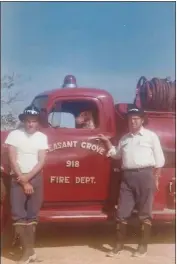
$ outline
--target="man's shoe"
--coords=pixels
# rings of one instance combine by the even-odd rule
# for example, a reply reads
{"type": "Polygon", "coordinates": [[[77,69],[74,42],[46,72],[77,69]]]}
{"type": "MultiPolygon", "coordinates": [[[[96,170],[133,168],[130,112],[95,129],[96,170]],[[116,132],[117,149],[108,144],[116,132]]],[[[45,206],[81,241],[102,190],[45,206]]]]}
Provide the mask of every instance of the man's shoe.
{"type": "Polygon", "coordinates": [[[114,249],[110,251],[107,255],[109,257],[113,257],[119,255],[123,250],[123,245],[119,244],[118,244],[113,248],[114,249]]]}
{"type": "Polygon", "coordinates": [[[139,245],[136,251],[135,252],[134,254],[133,252],[133,257],[144,257],[147,253],[147,245],[139,245]]]}
{"type": "Polygon", "coordinates": [[[36,254],[34,253],[33,255],[29,254],[28,250],[27,252],[23,254],[22,258],[16,263],[19,264],[29,264],[31,262],[35,262],[36,260],[36,254]]]}
{"type": "Polygon", "coordinates": [[[112,257],[113,257],[120,254],[122,252],[124,245],[126,235],[127,227],[127,223],[119,222],[118,224],[117,222],[116,231],[116,241],[115,246],[112,251],[110,251],[107,255],[107,256],[112,257]]]}

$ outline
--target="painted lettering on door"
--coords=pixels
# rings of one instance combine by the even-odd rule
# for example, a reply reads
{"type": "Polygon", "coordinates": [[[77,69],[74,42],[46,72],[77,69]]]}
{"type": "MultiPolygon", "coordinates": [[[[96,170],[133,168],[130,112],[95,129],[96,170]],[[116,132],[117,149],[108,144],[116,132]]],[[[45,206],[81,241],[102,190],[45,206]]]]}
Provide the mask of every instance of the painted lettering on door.
{"type": "Polygon", "coordinates": [[[62,142],[57,142],[49,145],[49,151],[47,152],[52,152],[60,149],[69,148],[75,148],[79,147],[83,149],[89,150],[97,153],[101,155],[104,155],[105,151],[105,149],[99,145],[97,144],[92,143],[85,141],[64,141],[62,142]]]}
{"type": "Polygon", "coordinates": [[[96,184],[96,180],[94,176],[77,176],[73,177],[67,176],[50,176],[50,183],[53,184],[96,184]]]}

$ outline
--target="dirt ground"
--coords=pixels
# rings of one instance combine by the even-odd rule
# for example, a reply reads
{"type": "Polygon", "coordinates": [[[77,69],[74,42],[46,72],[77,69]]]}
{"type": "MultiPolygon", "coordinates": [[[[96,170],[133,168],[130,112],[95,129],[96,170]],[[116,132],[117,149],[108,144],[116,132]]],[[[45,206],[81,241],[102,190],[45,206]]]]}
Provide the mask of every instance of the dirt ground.
{"type": "MultiPolygon", "coordinates": [[[[119,263],[130,264],[140,263],[147,264],[175,264],[175,228],[168,226],[155,226],[152,233],[151,243],[150,243],[147,256],[139,259],[131,257],[132,250],[136,248],[136,244],[138,241],[138,233],[135,233],[135,228],[129,230],[127,238],[127,246],[125,251],[117,258],[110,258],[106,256],[107,251],[113,247],[114,231],[113,226],[101,225],[96,225],[92,226],[88,225],[57,225],[53,224],[53,225],[38,226],[38,229],[36,243],[36,251],[43,264],[111,264],[115,264],[119,263]]],[[[2,253],[1,264],[8,264],[15,263],[14,261],[18,259],[19,255],[19,251],[17,248],[16,252],[5,249],[2,253]]]]}

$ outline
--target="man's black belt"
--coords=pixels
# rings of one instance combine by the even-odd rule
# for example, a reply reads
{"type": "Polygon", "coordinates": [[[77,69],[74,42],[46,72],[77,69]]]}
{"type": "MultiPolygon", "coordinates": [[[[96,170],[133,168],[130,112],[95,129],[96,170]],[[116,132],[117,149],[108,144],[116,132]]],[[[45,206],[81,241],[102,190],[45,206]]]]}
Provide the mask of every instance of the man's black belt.
{"type": "Polygon", "coordinates": [[[137,172],[149,169],[153,169],[155,167],[151,166],[147,166],[149,167],[138,168],[128,169],[121,169],[126,172],[127,171],[133,172],[137,172]]]}

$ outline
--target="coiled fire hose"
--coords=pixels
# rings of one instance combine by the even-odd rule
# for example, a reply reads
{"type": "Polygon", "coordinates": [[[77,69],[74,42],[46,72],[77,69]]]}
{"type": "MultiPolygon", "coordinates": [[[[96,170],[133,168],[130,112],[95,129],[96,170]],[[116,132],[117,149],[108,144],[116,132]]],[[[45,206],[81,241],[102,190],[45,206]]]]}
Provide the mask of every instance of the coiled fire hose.
{"type": "Polygon", "coordinates": [[[170,81],[167,77],[166,79],[152,78],[149,82],[143,75],[139,80],[137,84],[136,91],[136,95],[134,103],[138,106],[144,108],[145,110],[158,111],[170,111],[174,112],[176,108],[176,79],[174,82],[170,81]]]}

